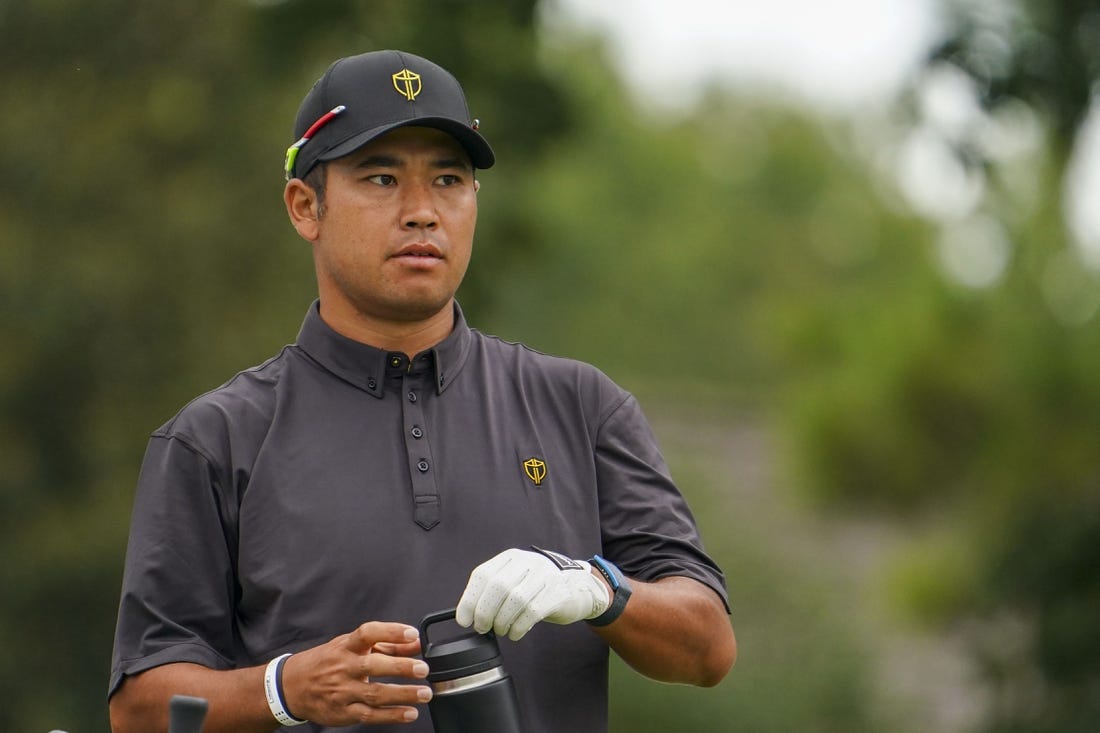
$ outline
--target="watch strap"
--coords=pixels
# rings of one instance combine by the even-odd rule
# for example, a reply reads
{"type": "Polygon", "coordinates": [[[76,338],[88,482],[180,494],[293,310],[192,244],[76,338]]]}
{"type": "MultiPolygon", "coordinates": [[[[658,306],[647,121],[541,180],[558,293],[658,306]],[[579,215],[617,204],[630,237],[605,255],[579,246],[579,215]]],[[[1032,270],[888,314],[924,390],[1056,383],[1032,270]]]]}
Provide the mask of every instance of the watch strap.
{"type": "Polygon", "coordinates": [[[603,613],[586,621],[591,625],[599,627],[608,625],[619,618],[623,612],[632,592],[629,581],[614,564],[595,554],[588,562],[601,573],[613,591],[610,605],[603,613]]]}

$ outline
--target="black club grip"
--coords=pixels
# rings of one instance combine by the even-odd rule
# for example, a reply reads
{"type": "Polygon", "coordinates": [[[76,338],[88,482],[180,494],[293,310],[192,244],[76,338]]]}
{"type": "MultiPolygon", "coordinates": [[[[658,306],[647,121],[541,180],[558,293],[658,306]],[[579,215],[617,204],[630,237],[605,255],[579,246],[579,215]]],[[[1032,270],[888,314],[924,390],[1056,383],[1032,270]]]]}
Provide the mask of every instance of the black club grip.
{"type": "Polygon", "coordinates": [[[175,695],[170,699],[169,710],[169,733],[201,733],[208,708],[208,701],[202,698],[179,695],[175,695]]]}

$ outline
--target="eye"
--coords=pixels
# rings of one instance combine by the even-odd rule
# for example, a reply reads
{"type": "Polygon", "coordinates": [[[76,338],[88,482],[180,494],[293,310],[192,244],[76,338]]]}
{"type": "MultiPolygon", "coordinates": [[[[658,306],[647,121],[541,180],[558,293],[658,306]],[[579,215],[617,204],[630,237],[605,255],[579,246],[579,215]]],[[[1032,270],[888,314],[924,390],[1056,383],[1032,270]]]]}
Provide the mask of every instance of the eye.
{"type": "Polygon", "coordinates": [[[373,183],[383,186],[392,186],[396,184],[396,179],[393,175],[387,174],[376,174],[367,177],[367,180],[373,183]]]}
{"type": "Polygon", "coordinates": [[[438,184],[445,186],[452,186],[460,184],[462,180],[461,176],[454,174],[443,174],[436,179],[438,184]]]}

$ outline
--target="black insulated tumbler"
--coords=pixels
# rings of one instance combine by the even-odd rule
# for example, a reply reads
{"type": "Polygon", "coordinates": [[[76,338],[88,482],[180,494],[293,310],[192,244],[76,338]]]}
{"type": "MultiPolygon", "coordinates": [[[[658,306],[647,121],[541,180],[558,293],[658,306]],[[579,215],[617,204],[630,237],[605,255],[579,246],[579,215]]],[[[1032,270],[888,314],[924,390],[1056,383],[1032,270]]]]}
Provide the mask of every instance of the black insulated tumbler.
{"type": "Polygon", "coordinates": [[[420,623],[421,640],[424,644],[423,657],[430,667],[428,679],[434,694],[429,706],[435,733],[522,733],[518,703],[512,680],[502,667],[498,643],[492,632],[483,635],[475,632],[438,642],[429,642],[428,627],[436,623],[454,619],[456,611],[452,608],[427,615],[420,623]]]}

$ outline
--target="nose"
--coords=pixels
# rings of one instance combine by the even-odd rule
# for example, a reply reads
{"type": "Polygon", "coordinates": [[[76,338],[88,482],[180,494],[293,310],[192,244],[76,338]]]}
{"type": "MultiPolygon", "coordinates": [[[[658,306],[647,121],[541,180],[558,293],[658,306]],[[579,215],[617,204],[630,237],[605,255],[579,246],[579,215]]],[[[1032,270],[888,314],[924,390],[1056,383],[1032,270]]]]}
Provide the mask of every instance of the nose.
{"type": "Polygon", "coordinates": [[[407,185],[404,189],[402,217],[402,227],[412,229],[435,229],[438,225],[438,214],[430,184],[417,184],[407,185]]]}

